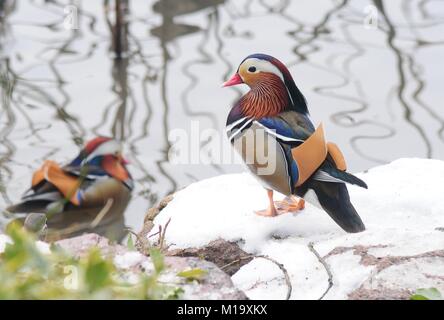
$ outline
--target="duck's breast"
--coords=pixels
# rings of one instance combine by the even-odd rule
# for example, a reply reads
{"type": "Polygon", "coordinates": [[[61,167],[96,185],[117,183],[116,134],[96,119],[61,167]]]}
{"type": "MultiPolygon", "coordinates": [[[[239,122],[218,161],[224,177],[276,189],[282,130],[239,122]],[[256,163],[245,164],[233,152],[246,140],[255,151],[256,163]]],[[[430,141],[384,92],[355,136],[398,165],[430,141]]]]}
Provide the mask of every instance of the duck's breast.
{"type": "Polygon", "coordinates": [[[266,188],[274,190],[286,195],[291,195],[291,181],[287,161],[284,150],[280,143],[261,126],[254,121],[251,126],[237,135],[233,141],[234,148],[239,153],[249,169],[259,180],[266,188]]]}

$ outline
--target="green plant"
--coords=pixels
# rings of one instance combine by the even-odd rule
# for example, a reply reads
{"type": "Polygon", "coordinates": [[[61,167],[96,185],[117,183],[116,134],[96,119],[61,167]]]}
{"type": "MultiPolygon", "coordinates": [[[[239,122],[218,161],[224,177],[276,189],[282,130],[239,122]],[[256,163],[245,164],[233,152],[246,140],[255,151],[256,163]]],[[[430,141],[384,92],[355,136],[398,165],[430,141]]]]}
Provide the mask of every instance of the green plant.
{"type": "Polygon", "coordinates": [[[443,300],[444,298],[437,288],[422,288],[421,289],[417,289],[414,294],[409,298],[412,300],[443,300]]]}
{"type": "Polygon", "coordinates": [[[102,256],[99,249],[95,248],[91,249],[88,254],[79,258],[74,258],[65,253],[60,247],[53,245],[49,253],[43,253],[37,248],[35,236],[28,232],[19,225],[15,224],[8,227],[7,234],[13,242],[6,245],[4,252],[0,254],[0,299],[174,299],[179,297],[181,289],[169,285],[163,284],[158,281],[159,276],[164,269],[163,256],[157,250],[152,250],[152,258],[155,269],[151,274],[139,273],[134,273],[130,275],[126,272],[117,269],[111,259],[102,256]]]}
{"type": "Polygon", "coordinates": [[[207,276],[208,272],[209,271],[198,268],[193,268],[195,269],[185,270],[178,273],[177,272],[177,276],[181,277],[187,280],[188,281],[199,281],[203,279],[203,278],[207,276]]]}

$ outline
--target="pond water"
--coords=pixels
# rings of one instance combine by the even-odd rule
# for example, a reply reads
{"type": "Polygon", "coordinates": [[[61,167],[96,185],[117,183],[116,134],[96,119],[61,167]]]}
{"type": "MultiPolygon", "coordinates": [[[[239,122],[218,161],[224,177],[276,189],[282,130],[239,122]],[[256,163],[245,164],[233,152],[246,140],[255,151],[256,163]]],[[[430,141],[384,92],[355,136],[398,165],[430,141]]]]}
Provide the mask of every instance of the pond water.
{"type": "Polygon", "coordinates": [[[221,88],[220,84],[231,75],[245,56],[257,52],[268,53],[283,61],[289,68],[297,84],[307,98],[313,121],[324,123],[329,139],[340,145],[348,161],[350,172],[360,171],[403,157],[444,158],[444,2],[431,0],[393,1],[247,1],[202,0],[160,1],[128,0],[127,17],[121,30],[123,53],[119,58],[111,34],[115,26],[114,1],[36,1],[0,1],[0,58],[1,92],[0,123],[0,209],[15,202],[29,185],[32,172],[47,158],[63,162],[75,156],[83,142],[97,135],[112,136],[122,140],[136,185],[133,197],[125,213],[126,224],[136,230],[140,229],[146,210],[164,196],[195,181],[228,172],[242,172],[243,166],[225,161],[199,161],[189,164],[170,162],[171,132],[187,132],[200,148],[212,143],[224,150],[228,144],[223,133],[229,107],[247,88],[221,88]]]}

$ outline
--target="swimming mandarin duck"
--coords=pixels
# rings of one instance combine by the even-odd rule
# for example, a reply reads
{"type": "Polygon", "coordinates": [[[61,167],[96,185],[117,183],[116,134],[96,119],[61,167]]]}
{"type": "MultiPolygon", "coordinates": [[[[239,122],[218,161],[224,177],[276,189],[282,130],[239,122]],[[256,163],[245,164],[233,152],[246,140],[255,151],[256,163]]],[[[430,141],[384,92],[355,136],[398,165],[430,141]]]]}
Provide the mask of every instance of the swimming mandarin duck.
{"type": "Polygon", "coordinates": [[[231,79],[224,83],[224,87],[242,84],[248,85],[251,89],[238,100],[232,108],[227,118],[226,129],[229,140],[242,157],[250,170],[266,188],[269,200],[269,209],[255,212],[260,215],[271,216],[303,209],[305,205],[304,197],[310,189],[314,191],[316,201],[341,228],[350,233],[366,230],[364,224],[350,201],[346,183],[368,188],[364,181],[347,172],[344,157],[336,144],[326,141],[322,124],[315,128],[310,118],[305,98],[296,85],[286,66],[274,57],[264,54],[253,54],[244,59],[231,79]],[[277,191],[287,196],[283,201],[273,202],[273,191],[277,191]]]}
{"type": "Polygon", "coordinates": [[[123,157],[120,143],[110,138],[104,137],[96,137],[87,143],[74,160],[66,165],[62,166],[51,160],[46,160],[41,167],[33,174],[31,187],[23,196],[20,203],[7,208],[8,212],[17,214],[22,213],[26,214],[33,213],[44,213],[48,220],[48,227],[56,229],[61,227],[88,221],[88,226],[102,212],[106,218],[101,222],[114,221],[117,215],[121,216],[129,201],[133,187],[133,180],[126,166],[127,162],[123,157]]]}

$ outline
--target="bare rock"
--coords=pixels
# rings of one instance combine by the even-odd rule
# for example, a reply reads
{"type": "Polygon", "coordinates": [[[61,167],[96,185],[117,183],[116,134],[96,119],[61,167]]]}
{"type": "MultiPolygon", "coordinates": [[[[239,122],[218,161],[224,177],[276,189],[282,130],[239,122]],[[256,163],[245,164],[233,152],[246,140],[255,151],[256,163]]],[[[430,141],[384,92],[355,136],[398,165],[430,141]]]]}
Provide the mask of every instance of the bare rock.
{"type": "Polygon", "coordinates": [[[184,299],[191,299],[216,300],[246,300],[247,298],[243,292],[235,288],[229,276],[213,263],[194,257],[166,257],[166,263],[169,268],[169,272],[174,275],[183,270],[198,268],[208,271],[208,275],[202,282],[196,283],[186,284],[182,286],[185,292],[184,299]]]}
{"type": "Polygon", "coordinates": [[[118,254],[122,254],[128,251],[124,246],[116,244],[111,244],[108,239],[97,234],[91,233],[79,236],[65,239],[55,242],[55,244],[59,246],[63,249],[68,253],[76,257],[80,257],[87,254],[91,248],[95,247],[99,249],[104,256],[110,257],[114,256],[118,254]]]}
{"type": "Polygon", "coordinates": [[[328,262],[331,257],[336,257],[338,259],[347,252],[352,252],[354,256],[360,256],[359,264],[364,267],[371,267],[373,270],[358,288],[348,294],[349,299],[377,300],[408,299],[419,288],[428,288],[432,287],[436,288],[442,292],[444,291],[444,278],[442,266],[444,262],[444,250],[438,250],[428,251],[412,255],[395,255],[391,254],[391,247],[387,245],[377,245],[369,246],[358,245],[351,247],[337,247],[324,257],[328,262]]]}
{"type": "Polygon", "coordinates": [[[253,259],[251,255],[242,250],[237,243],[227,241],[223,239],[218,239],[201,248],[192,248],[170,251],[168,255],[186,257],[197,257],[212,262],[224,271],[230,276],[234,274],[244,265],[248,263],[253,259]]]}
{"type": "Polygon", "coordinates": [[[149,209],[145,215],[143,226],[141,231],[137,234],[136,247],[139,251],[143,252],[145,248],[149,246],[148,235],[151,231],[154,226],[154,220],[157,215],[164,209],[173,198],[174,194],[170,194],[161,200],[158,206],[155,206],[149,209]]]}
{"type": "Polygon", "coordinates": [[[390,259],[382,259],[377,265],[382,266],[377,269],[378,271],[373,274],[356,290],[349,295],[349,299],[407,299],[419,288],[427,288],[436,287],[439,291],[444,292],[444,277],[442,271],[442,266],[444,263],[444,251],[436,251],[416,256],[398,257],[393,257],[390,259]],[[391,264],[386,264],[384,260],[390,260],[391,264]]]}
{"type": "MultiPolygon", "coordinates": [[[[227,300],[232,300],[247,299],[244,293],[235,288],[229,276],[213,263],[194,257],[181,257],[165,256],[165,263],[167,267],[162,273],[161,278],[170,283],[182,288],[184,292],[183,299],[201,299],[206,300],[210,299],[227,300]],[[198,282],[196,281],[189,282],[176,275],[181,271],[198,268],[208,272],[207,276],[198,282]]],[[[84,235],[59,241],[55,243],[71,255],[78,256],[85,255],[91,248],[96,247],[100,249],[103,254],[114,259],[115,265],[120,269],[135,272],[149,272],[154,269],[150,258],[136,251],[132,251],[121,245],[115,244],[111,244],[109,240],[96,234],[84,234],[84,235]]]]}

